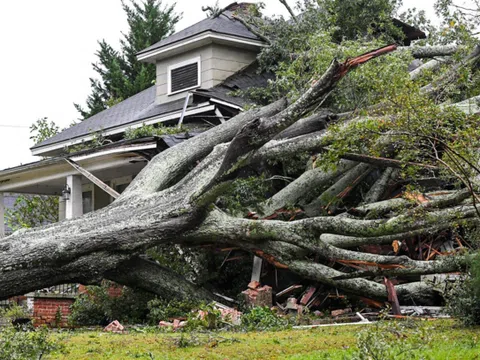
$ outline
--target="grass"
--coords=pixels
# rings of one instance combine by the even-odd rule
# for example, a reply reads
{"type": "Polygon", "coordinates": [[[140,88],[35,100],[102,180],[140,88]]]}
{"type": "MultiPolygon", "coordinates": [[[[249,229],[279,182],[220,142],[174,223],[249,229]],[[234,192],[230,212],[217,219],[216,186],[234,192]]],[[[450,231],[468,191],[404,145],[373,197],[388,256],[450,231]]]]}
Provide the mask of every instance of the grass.
{"type": "MultiPolygon", "coordinates": [[[[264,360],[277,359],[302,360],[325,359],[341,359],[352,354],[357,348],[357,334],[363,330],[380,335],[385,331],[383,327],[377,330],[375,325],[363,326],[354,326],[330,327],[305,330],[290,330],[270,332],[191,334],[151,333],[131,332],[127,334],[112,334],[99,331],[79,331],[55,334],[56,340],[65,345],[63,349],[44,358],[46,359],[222,359],[260,359],[264,360]]],[[[453,321],[435,321],[433,322],[422,322],[416,330],[408,330],[398,335],[398,339],[382,344],[381,348],[392,350],[388,358],[409,359],[480,359],[480,328],[463,328],[453,321]],[[410,353],[406,352],[397,357],[391,357],[399,349],[405,349],[410,346],[416,349],[410,353]],[[417,349],[411,344],[421,344],[417,349]]]]}

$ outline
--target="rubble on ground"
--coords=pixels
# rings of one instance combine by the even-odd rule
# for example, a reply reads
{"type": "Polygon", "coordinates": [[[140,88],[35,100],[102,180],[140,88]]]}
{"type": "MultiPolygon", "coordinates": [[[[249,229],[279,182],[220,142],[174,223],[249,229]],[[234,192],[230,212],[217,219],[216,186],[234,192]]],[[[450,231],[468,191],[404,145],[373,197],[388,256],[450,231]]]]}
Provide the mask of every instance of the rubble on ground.
{"type": "Polygon", "coordinates": [[[114,333],[120,333],[122,334],[128,332],[124,329],[126,328],[122,325],[121,325],[119,321],[116,320],[112,322],[104,328],[104,331],[114,333]]]}

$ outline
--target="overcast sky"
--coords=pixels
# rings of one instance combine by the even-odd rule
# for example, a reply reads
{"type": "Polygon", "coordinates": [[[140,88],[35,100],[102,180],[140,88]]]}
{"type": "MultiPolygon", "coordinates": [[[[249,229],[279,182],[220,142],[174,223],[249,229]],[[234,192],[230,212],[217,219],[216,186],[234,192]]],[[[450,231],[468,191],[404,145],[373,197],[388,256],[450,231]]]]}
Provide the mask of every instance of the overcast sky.
{"type": "MultiPolygon", "coordinates": [[[[95,61],[94,54],[98,47],[97,40],[105,39],[114,46],[118,46],[121,31],[126,31],[127,27],[126,19],[119,0],[25,0],[21,1],[0,1],[0,38],[2,49],[0,60],[0,169],[15,166],[36,160],[30,153],[29,148],[33,145],[29,138],[29,126],[39,118],[47,117],[62,127],[66,127],[79,117],[73,106],[74,101],[82,104],[90,91],[89,77],[95,76],[90,64],[95,61]]],[[[183,18],[177,25],[176,29],[180,30],[205,18],[205,14],[201,10],[203,1],[185,0],[177,0],[177,11],[183,13],[183,18]]],[[[432,5],[435,0],[404,0],[405,7],[423,8],[433,17],[432,5]]],[[[278,0],[264,0],[267,14],[287,14],[278,0]]],[[[219,0],[220,6],[226,6],[234,0],[219,0]]]]}

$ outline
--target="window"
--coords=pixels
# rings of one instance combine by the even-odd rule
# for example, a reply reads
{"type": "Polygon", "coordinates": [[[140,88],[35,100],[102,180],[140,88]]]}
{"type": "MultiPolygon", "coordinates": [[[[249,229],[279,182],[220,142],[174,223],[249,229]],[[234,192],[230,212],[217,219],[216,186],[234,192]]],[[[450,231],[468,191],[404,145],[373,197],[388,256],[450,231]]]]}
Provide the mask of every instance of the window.
{"type": "Polygon", "coordinates": [[[200,63],[201,65],[200,56],[168,67],[168,94],[170,95],[198,87],[200,86],[201,82],[201,74],[200,63]]]}
{"type": "Polygon", "coordinates": [[[94,195],[95,193],[93,184],[86,184],[82,185],[82,200],[83,214],[86,214],[95,210],[95,208],[94,201],[95,203],[94,195]]]}

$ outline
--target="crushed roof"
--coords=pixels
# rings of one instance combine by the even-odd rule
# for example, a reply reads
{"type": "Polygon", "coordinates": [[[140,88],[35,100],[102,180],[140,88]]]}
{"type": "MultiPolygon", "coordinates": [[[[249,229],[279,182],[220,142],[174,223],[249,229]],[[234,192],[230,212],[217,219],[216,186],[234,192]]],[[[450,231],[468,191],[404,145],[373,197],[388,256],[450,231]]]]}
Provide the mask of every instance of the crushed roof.
{"type": "Polygon", "coordinates": [[[236,104],[241,106],[246,105],[249,101],[240,97],[232,95],[232,92],[239,90],[245,90],[251,88],[259,88],[266,87],[269,80],[273,80],[275,77],[273,73],[258,73],[258,64],[256,61],[249,65],[229,77],[221,83],[209,89],[198,89],[194,91],[195,94],[214,98],[236,104]]]}

